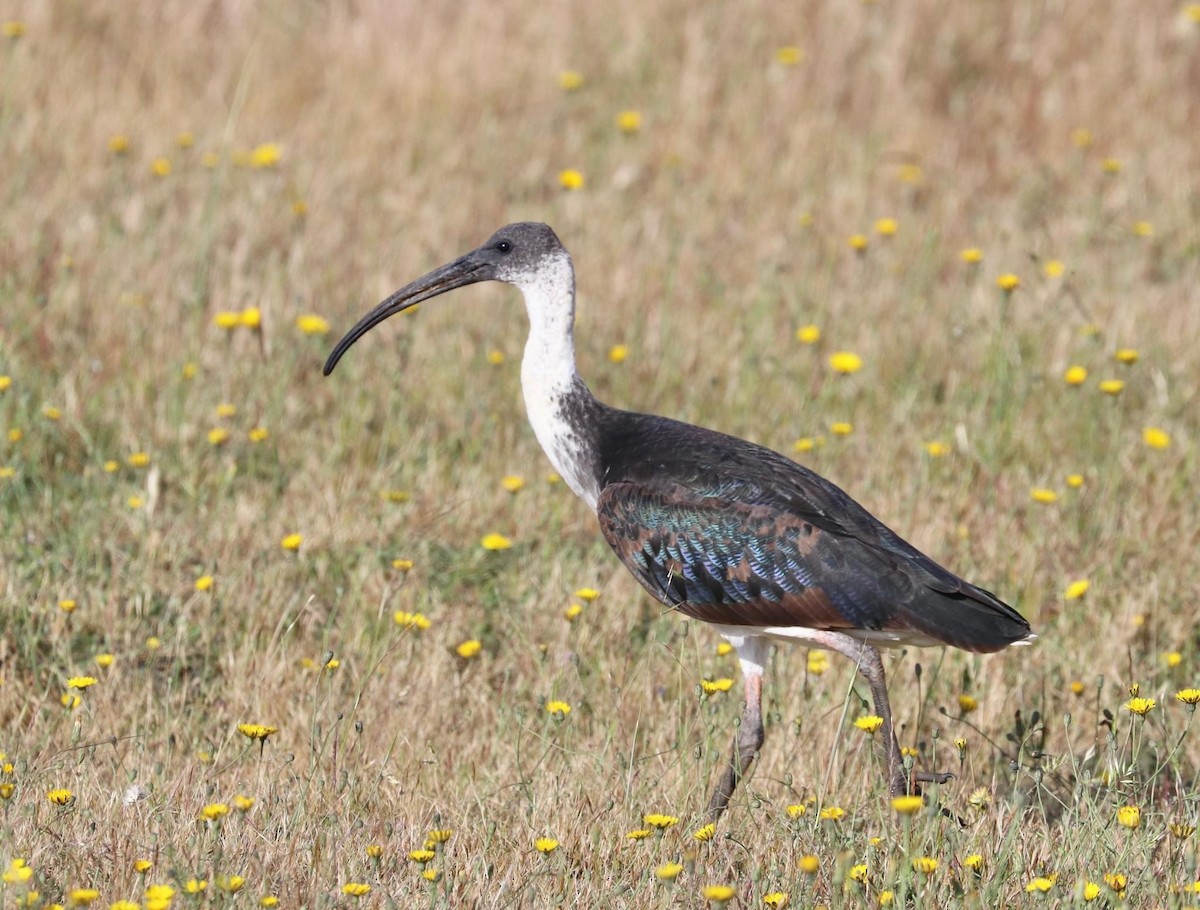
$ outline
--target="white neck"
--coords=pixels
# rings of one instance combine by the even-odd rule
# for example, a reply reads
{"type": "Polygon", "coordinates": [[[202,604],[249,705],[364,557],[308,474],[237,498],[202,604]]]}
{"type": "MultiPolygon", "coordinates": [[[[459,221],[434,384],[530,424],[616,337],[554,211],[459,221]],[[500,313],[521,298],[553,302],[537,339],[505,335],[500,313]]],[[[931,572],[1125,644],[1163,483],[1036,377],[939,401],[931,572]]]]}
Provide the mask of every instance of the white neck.
{"type": "Polygon", "coordinates": [[[574,311],[574,275],[570,256],[564,252],[561,257],[543,260],[535,274],[513,282],[523,293],[530,324],[530,330],[523,357],[521,372],[522,391],[529,419],[539,442],[555,469],[577,495],[594,508],[600,492],[587,458],[588,446],[567,421],[566,402],[577,382],[582,385],[576,368],[573,333],[574,311]]]}

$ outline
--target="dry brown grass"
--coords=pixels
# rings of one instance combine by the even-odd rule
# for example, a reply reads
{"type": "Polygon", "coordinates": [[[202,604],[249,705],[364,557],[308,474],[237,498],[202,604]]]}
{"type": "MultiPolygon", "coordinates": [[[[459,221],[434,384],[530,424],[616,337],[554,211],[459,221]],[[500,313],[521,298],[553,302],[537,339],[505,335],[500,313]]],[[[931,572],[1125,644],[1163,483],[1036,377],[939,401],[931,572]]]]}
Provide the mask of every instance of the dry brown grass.
{"type": "Polygon", "coordinates": [[[140,901],[146,884],[209,879],[208,903],[278,895],[285,906],[699,906],[704,883],[734,883],[744,907],[781,888],[795,905],[875,906],[884,890],[915,892],[918,906],[996,906],[1019,898],[1034,875],[1058,874],[1049,900],[1069,904],[1077,882],[1128,873],[1131,905],[1184,906],[1196,841],[1169,836],[1170,822],[1195,822],[1199,750],[1172,693],[1196,680],[1198,338],[1199,333],[1200,14],[1172,4],[696,3],[24,3],[0,0],[0,20],[23,20],[27,34],[0,46],[0,372],[13,382],[0,396],[0,597],[0,748],[14,766],[0,824],[0,863],[28,859],[36,903],[66,902],[73,887],[140,901]],[[1042,637],[1035,648],[987,658],[910,650],[888,662],[905,743],[959,776],[936,795],[965,825],[929,813],[905,827],[892,817],[867,740],[850,722],[863,706],[844,661],[812,676],[800,649],[777,653],[767,692],[771,715],[762,761],[710,844],[690,840],[737,713],[737,694],[699,700],[699,679],[738,674],[707,629],[660,613],[606,550],[585,507],[552,484],[519,403],[517,366],[526,326],[511,290],[471,288],[375,332],[328,381],[319,370],[332,339],[299,334],[294,317],[317,312],[339,330],[391,289],[522,218],[551,222],[577,258],[581,371],[604,400],[704,423],[784,450],[847,419],[856,432],[802,456],[924,549],[1019,606],[1042,637]],[[432,826],[454,829],[429,887],[405,858],[432,826]],[[789,821],[783,807],[810,798],[848,810],[844,822],[789,821]],[[663,838],[635,844],[623,836],[653,810],[683,817],[663,838]],[[217,826],[197,819],[203,806],[241,793],[258,801],[217,826]],[[261,307],[262,333],[214,327],[215,312],[261,307]],[[73,712],[60,704],[65,679],[88,672],[101,678],[73,712]],[[266,142],[283,149],[276,167],[237,167],[237,154],[266,142]],[[1133,681],[1160,704],[1144,723],[1121,709],[1133,681]],[[861,374],[835,378],[825,357],[840,348],[865,358],[861,374]],[[235,730],[248,720],[280,727],[261,753],[235,730]],[[581,585],[603,592],[574,624],[561,614],[581,585]],[[400,608],[428,614],[430,630],[406,634],[390,618],[400,608]],[[653,867],[678,858],[688,867],[672,890],[654,883],[653,867]],[[492,530],[514,537],[514,549],[486,554],[477,541],[492,530]],[[644,115],[637,135],[620,135],[613,118],[627,107],[644,115]],[[1144,426],[1166,428],[1173,443],[1161,452],[1141,442],[1144,426]],[[810,321],[824,330],[818,347],[799,346],[792,332],[810,321]],[[1141,829],[1116,827],[1116,806],[1141,806],[1141,829]],[[581,192],[562,192],[557,174],[569,166],[586,174],[581,192]],[[993,280],[1004,271],[1022,280],[1006,305],[993,280]],[[465,662],[452,649],[468,637],[483,641],[482,655],[465,662]],[[1078,390],[1060,380],[1073,362],[1092,371],[1078,390]],[[561,724],[545,717],[547,697],[574,706],[561,724]],[[941,864],[928,879],[909,871],[922,854],[941,864]],[[1093,582],[1082,601],[1062,598],[1074,578],[1093,582]],[[1096,391],[1109,375],[1128,383],[1118,399],[1096,391]],[[531,846],[544,833],[563,843],[549,858],[531,846]],[[798,67],[774,59],[785,44],[804,50],[798,67]],[[965,723],[956,704],[964,691],[981,703],[965,723]],[[565,69],[584,73],[579,92],[558,87],[565,69]],[[866,888],[846,879],[853,862],[869,864],[866,888]],[[1030,501],[1035,485],[1061,494],[1053,506],[1030,501]],[[515,497],[498,484],[510,472],[528,480],[515,497]],[[74,791],[67,809],[45,799],[55,786],[74,791]],[[980,876],[959,866],[976,851],[988,857],[980,876]],[[236,897],[217,887],[230,874],[247,879],[236,897]],[[993,806],[972,810],[967,796],[983,786],[993,806]],[[898,219],[894,238],[874,234],[879,217],[898,219]],[[822,861],[817,877],[796,870],[809,852],[822,861]],[[135,783],[149,795],[131,808],[120,797],[135,783]],[[1112,360],[1120,346],[1141,352],[1133,367],[1112,360]],[[305,535],[298,555],[278,544],[291,531],[305,535]],[[933,460],[921,445],[937,438],[952,450],[933,460]],[[985,252],[978,268],[958,260],[968,245],[985,252]],[[342,894],[347,881],[372,884],[365,898],[342,894]],[[855,232],[872,238],[860,257],[846,243],[855,232]],[[233,435],[217,448],[205,436],[216,425],[233,435]],[[150,452],[149,469],[124,463],[133,451],[150,452]],[[605,357],[617,343],[631,348],[624,365],[605,357]],[[968,739],[962,766],[950,740],[968,739]],[[1005,736],[1026,724],[1021,749],[1005,736]]]}

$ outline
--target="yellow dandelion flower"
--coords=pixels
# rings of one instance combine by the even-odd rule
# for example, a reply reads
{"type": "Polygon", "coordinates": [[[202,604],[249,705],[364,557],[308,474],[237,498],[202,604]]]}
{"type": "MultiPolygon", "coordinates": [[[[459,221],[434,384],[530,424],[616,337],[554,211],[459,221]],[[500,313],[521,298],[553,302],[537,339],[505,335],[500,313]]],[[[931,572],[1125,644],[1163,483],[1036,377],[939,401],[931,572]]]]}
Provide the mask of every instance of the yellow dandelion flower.
{"type": "Polygon", "coordinates": [[[730,900],[736,895],[736,891],[734,887],[728,885],[718,884],[711,884],[703,888],[703,894],[706,899],[714,903],[722,904],[730,900]]]}
{"type": "Polygon", "coordinates": [[[1185,19],[1192,24],[1200,24],[1200,3],[1192,3],[1186,4],[1183,11],[1185,19]]]}
{"type": "Polygon", "coordinates": [[[920,856],[913,859],[912,864],[912,868],[917,872],[922,874],[929,875],[936,871],[938,867],[938,861],[934,858],[926,856],[920,856]]]}
{"type": "Polygon", "coordinates": [[[73,599],[61,599],[58,603],[59,609],[68,614],[73,613],[78,607],[77,601],[73,599]]]}
{"type": "Polygon", "coordinates": [[[1146,427],[1143,431],[1143,442],[1149,447],[1160,450],[1168,448],[1171,443],[1171,436],[1165,431],[1156,427],[1146,427]]]}
{"type": "Polygon", "coordinates": [[[59,806],[66,806],[73,802],[75,798],[71,790],[64,788],[55,788],[48,791],[46,795],[47,799],[52,803],[59,806]]]}
{"type": "Polygon", "coordinates": [[[996,283],[999,288],[1006,293],[1011,293],[1017,289],[1020,284],[1020,280],[1018,276],[1012,273],[1005,273],[997,277],[996,283]]]}
{"type": "Polygon", "coordinates": [[[794,46],[782,46],[775,49],[775,59],[778,64],[785,66],[794,66],[800,64],[803,59],[803,52],[801,48],[794,46]]]}
{"type": "Polygon", "coordinates": [[[275,167],[282,159],[282,148],[277,143],[263,143],[254,148],[250,154],[250,163],[252,167],[261,169],[275,167]]]}
{"type": "Polygon", "coordinates": [[[849,422],[841,421],[830,424],[830,431],[834,436],[845,437],[853,434],[853,424],[849,422]]]}
{"type": "Polygon", "coordinates": [[[290,533],[281,538],[280,545],[284,550],[291,551],[295,551],[299,550],[303,542],[303,536],[298,533],[290,533]]]}
{"type": "Polygon", "coordinates": [[[962,865],[966,868],[974,870],[980,870],[983,866],[983,856],[980,854],[970,854],[962,860],[962,865]]]}
{"type": "Polygon", "coordinates": [[[449,841],[453,835],[453,829],[433,829],[428,832],[426,836],[426,841],[431,844],[443,844],[449,841]]]}
{"type": "Polygon", "coordinates": [[[731,654],[734,650],[733,646],[727,641],[721,641],[716,646],[716,651],[717,655],[723,657],[731,654]]]}
{"type": "Polygon", "coordinates": [[[561,71],[558,77],[558,85],[565,91],[571,92],[580,89],[584,83],[584,77],[580,72],[572,70],[561,71]]]}
{"type": "Polygon", "coordinates": [[[236,415],[237,411],[236,405],[229,403],[219,403],[215,410],[216,416],[219,418],[230,418],[236,415]]]}
{"type": "Polygon", "coordinates": [[[643,815],[643,822],[652,828],[660,830],[665,830],[673,826],[678,823],[679,819],[674,816],[656,813],[643,815]]]}
{"type": "Polygon", "coordinates": [[[255,426],[248,431],[248,437],[251,442],[256,443],[260,443],[268,439],[270,434],[267,428],[260,426],[255,426]]]}
{"type": "Polygon", "coordinates": [[[608,360],[615,364],[619,364],[623,363],[627,360],[629,353],[629,347],[624,344],[618,344],[611,347],[608,353],[608,360]]]}
{"type": "Polygon", "coordinates": [[[1112,396],[1117,396],[1123,391],[1125,384],[1122,380],[1116,379],[1109,379],[1099,382],[1098,387],[1102,393],[1112,396]]]}
{"type": "Polygon", "coordinates": [[[856,252],[861,253],[865,251],[869,244],[869,238],[862,234],[855,234],[850,236],[847,240],[848,245],[856,252]]]}
{"type": "Polygon", "coordinates": [[[148,453],[139,451],[130,454],[127,458],[127,462],[130,467],[141,469],[147,467],[150,463],[150,457],[148,453]]]}
{"type": "Polygon", "coordinates": [[[277,727],[253,723],[242,723],[237,725],[237,730],[243,735],[248,738],[261,741],[265,740],[272,735],[278,732],[277,727]]]}
{"type": "Polygon", "coordinates": [[[213,588],[214,580],[211,575],[202,575],[195,580],[194,587],[197,592],[208,592],[213,588]]]}
{"type": "Polygon", "coordinates": [[[1200,689],[1194,688],[1186,688],[1180,690],[1175,693],[1176,700],[1182,703],[1190,706],[1194,706],[1200,703],[1200,689]]]}
{"type": "Polygon", "coordinates": [[[1144,220],[1137,220],[1131,226],[1131,233],[1135,236],[1145,238],[1153,236],[1154,232],[1154,228],[1151,222],[1144,220]]]}
{"type": "Polygon", "coordinates": [[[522,477],[515,475],[506,475],[501,480],[501,485],[507,492],[515,494],[525,486],[525,481],[522,477]]]}
{"type": "Polygon", "coordinates": [[[695,830],[692,834],[693,839],[702,842],[706,842],[712,839],[715,835],[716,825],[710,822],[695,830]]]}
{"type": "Polygon", "coordinates": [[[431,622],[426,616],[419,612],[397,611],[393,614],[393,619],[397,625],[404,629],[419,632],[428,630],[431,626],[431,622]]]}
{"type": "Polygon", "coordinates": [[[788,892],[780,891],[776,891],[765,894],[762,899],[765,906],[779,910],[788,906],[790,902],[790,896],[788,892]]]}
{"type": "Polygon", "coordinates": [[[199,372],[199,365],[193,362],[186,362],[181,369],[181,376],[185,379],[193,379],[199,372]]]}
{"type": "Polygon", "coordinates": [[[801,857],[798,863],[800,871],[808,875],[816,875],[820,868],[819,858],[814,855],[809,854],[801,857]]]}
{"type": "Polygon", "coordinates": [[[65,708],[69,710],[76,710],[82,703],[82,699],[78,694],[70,693],[64,693],[60,698],[60,704],[65,708]]]}
{"type": "Polygon", "coordinates": [[[231,311],[219,311],[213,315],[213,323],[219,328],[227,330],[231,330],[237,327],[241,324],[241,318],[239,313],[231,311]]]}
{"type": "Polygon", "coordinates": [[[838,351],[829,356],[829,366],[836,372],[845,375],[856,373],[862,368],[863,362],[860,356],[854,353],[846,351],[838,351]]]}
{"type": "Polygon", "coordinates": [[[796,440],[793,445],[794,450],[798,452],[811,452],[815,447],[815,441],[810,437],[803,437],[796,440]]]}
{"type": "Polygon", "coordinates": [[[242,813],[248,812],[256,803],[256,798],[239,794],[234,796],[233,805],[235,809],[242,813]]]}
{"type": "Polygon", "coordinates": [[[652,833],[651,829],[647,828],[630,830],[625,836],[628,839],[639,841],[648,838],[652,833]]]}
{"type": "Polygon", "coordinates": [[[274,895],[264,895],[259,900],[259,906],[268,910],[279,905],[279,898],[274,895]]]}
{"type": "Polygon", "coordinates": [[[115,155],[123,155],[130,149],[130,141],[127,136],[121,134],[117,134],[110,137],[108,141],[108,150],[115,155]]]}
{"type": "Polygon", "coordinates": [[[462,642],[456,646],[455,650],[459,657],[469,660],[477,656],[482,649],[482,645],[480,641],[474,639],[470,639],[462,642]]]}
{"type": "Polygon", "coordinates": [[[819,817],[822,820],[841,821],[845,816],[845,810],[840,807],[835,806],[824,808],[820,810],[819,817]]]}
{"type": "Polygon", "coordinates": [[[807,345],[813,345],[820,341],[821,335],[821,331],[819,327],[813,324],[807,324],[798,328],[795,333],[795,338],[799,343],[807,345]]]}
{"type": "Polygon", "coordinates": [[[481,539],[480,544],[485,550],[494,551],[506,550],[512,547],[512,541],[507,537],[497,533],[489,533],[481,539]]]}
{"type": "Polygon", "coordinates": [[[634,134],[641,128],[642,122],[642,116],[638,111],[632,110],[620,111],[616,118],[616,124],[618,129],[625,134],[634,134]]]}
{"type": "Polygon", "coordinates": [[[427,848],[425,849],[413,850],[409,852],[408,857],[411,861],[420,865],[424,865],[430,862],[436,858],[436,851],[427,848]]]}
{"type": "Polygon", "coordinates": [[[28,864],[26,860],[20,857],[11,859],[9,866],[0,877],[0,879],[9,884],[18,884],[29,881],[33,875],[33,869],[28,864]]]}
{"type": "Polygon", "coordinates": [[[893,810],[902,815],[912,815],[921,810],[924,803],[923,798],[919,795],[905,795],[892,798],[891,802],[893,810]]]}
{"type": "Polygon", "coordinates": [[[1058,494],[1052,490],[1044,488],[1032,488],[1030,494],[1033,501],[1044,504],[1050,504],[1055,503],[1058,499],[1058,494]]]}
{"type": "Polygon", "coordinates": [[[340,659],[335,658],[331,658],[324,663],[324,668],[331,673],[340,668],[340,659]]]}
{"type": "Polygon", "coordinates": [[[1061,260],[1055,259],[1051,259],[1046,261],[1043,267],[1043,273],[1047,278],[1054,279],[1061,277],[1065,271],[1065,265],[1061,260]]]}
{"type": "Polygon", "coordinates": [[[133,864],[134,871],[140,874],[145,874],[154,866],[153,862],[147,859],[141,858],[143,859],[137,859],[133,864]]]}
{"type": "Polygon", "coordinates": [[[1181,665],[1183,660],[1183,654],[1177,651],[1165,652],[1162,656],[1162,661],[1168,668],[1173,669],[1181,665]]]}
{"type": "Polygon", "coordinates": [[[61,420],[62,414],[61,410],[54,406],[46,406],[42,408],[43,416],[52,421],[57,421],[61,420]]]}
{"type": "MultiPolygon", "coordinates": [[[[1179,839],[1188,839],[1196,830],[1196,825],[1182,822],[1171,822],[1168,827],[1171,835],[1179,839]]],[[[1189,690],[1187,691],[1200,692],[1200,690],[1189,690]]]]}
{"type": "Polygon", "coordinates": [[[1090,588],[1090,581],[1086,579],[1078,579],[1070,583],[1066,588],[1064,592],[1064,600],[1070,600],[1079,599],[1085,595],[1090,588]]]}
{"type": "Polygon", "coordinates": [[[195,142],[194,134],[190,131],[185,130],[178,133],[176,137],[176,144],[179,148],[184,149],[191,148],[195,142]]]}
{"type": "Polygon", "coordinates": [[[873,734],[883,725],[883,718],[876,715],[865,715],[855,719],[854,723],[857,728],[869,734],[873,734]]]}
{"type": "Polygon", "coordinates": [[[330,326],[327,320],[318,315],[312,314],[304,314],[297,317],[295,321],[295,325],[302,333],[307,335],[322,336],[326,334],[330,331],[330,326]]]}
{"type": "Polygon", "coordinates": [[[184,885],[184,890],[190,894],[199,894],[207,890],[208,883],[206,879],[202,879],[190,878],[184,885]]]}
{"type": "Polygon", "coordinates": [[[1097,883],[1089,881],[1085,881],[1080,884],[1078,892],[1079,897],[1085,902],[1093,902],[1101,894],[1101,888],[1097,883]]]}
{"type": "Polygon", "coordinates": [[[889,889],[885,889],[879,893],[878,900],[879,907],[891,906],[894,902],[895,896],[893,891],[889,889]]]}
{"type": "Polygon", "coordinates": [[[1100,162],[1102,171],[1107,174],[1114,175],[1120,172],[1122,168],[1122,164],[1121,160],[1113,157],[1106,157],[1100,162]]]}
{"type": "Polygon", "coordinates": [[[201,813],[201,818],[210,821],[217,821],[227,816],[230,810],[228,805],[223,803],[211,803],[202,808],[201,813]]]}
{"type": "Polygon", "coordinates": [[[1114,352],[1114,359],[1123,364],[1130,365],[1134,364],[1138,361],[1140,354],[1136,349],[1128,348],[1122,348],[1114,352]]]}
{"type": "Polygon", "coordinates": [[[410,559],[398,558],[392,560],[392,568],[404,572],[409,572],[414,568],[415,562],[410,559]]]}
{"type": "Polygon", "coordinates": [[[868,874],[868,866],[864,863],[859,863],[851,866],[848,871],[848,877],[852,880],[863,884],[867,884],[868,874]]]}
{"type": "Polygon", "coordinates": [[[547,837],[540,837],[535,840],[534,845],[536,850],[544,855],[548,855],[558,849],[559,845],[559,841],[553,838],[547,837]]]}
{"type": "Polygon", "coordinates": [[[242,889],[245,883],[245,877],[238,875],[231,875],[227,876],[220,876],[216,879],[217,887],[229,893],[236,893],[242,889]]]}
{"type": "Polygon", "coordinates": [[[19,428],[10,428],[7,434],[8,441],[12,443],[16,443],[21,441],[23,437],[23,430],[19,428]]]}
{"type": "Polygon", "coordinates": [[[702,691],[707,695],[713,695],[728,692],[732,687],[734,681],[730,678],[724,677],[713,680],[701,679],[701,685],[702,691]]]}
{"type": "Polygon", "coordinates": [[[923,170],[920,165],[913,163],[906,163],[898,166],[896,170],[896,176],[901,182],[913,185],[921,183],[923,178],[923,170]]]}
{"type": "Polygon", "coordinates": [[[161,642],[159,638],[155,636],[149,636],[144,643],[147,650],[153,651],[158,650],[161,646],[161,642]]]}
{"type": "Polygon", "coordinates": [[[1104,878],[1105,884],[1114,892],[1119,895],[1123,895],[1128,883],[1128,877],[1121,873],[1105,873],[1104,878]]]}
{"type": "Polygon", "coordinates": [[[1069,474],[1066,478],[1067,486],[1073,489],[1077,489],[1083,486],[1084,482],[1084,477],[1079,474],[1069,474]]]}
{"type": "Polygon", "coordinates": [[[1118,808],[1116,815],[1118,823],[1124,827],[1132,829],[1136,829],[1140,826],[1141,818],[1140,808],[1133,805],[1128,805],[1118,808]]]}
{"type": "Polygon", "coordinates": [[[12,386],[12,378],[8,375],[0,375],[0,392],[5,392],[12,386]]]}
{"type": "Polygon", "coordinates": [[[557,700],[551,700],[546,702],[544,706],[547,713],[554,717],[561,719],[565,718],[571,711],[571,705],[565,701],[557,700]]]}
{"type": "Polygon", "coordinates": [[[110,653],[102,653],[95,656],[94,660],[98,667],[102,669],[107,669],[111,667],[115,661],[115,656],[110,653]]]}
{"type": "Polygon", "coordinates": [[[1026,893],[1047,893],[1053,888],[1055,881],[1053,877],[1039,876],[1029,881],[1025,886],[1026,893]]]}
{"type": "Polygon", "coordinates": [[[978,787],[971,792],[968,797],[968,803],[977,810],[981,810],[987,807],[991,802],[991,795],[989,790],[985,787],[978,787]]]}
{"type": "Polygon", "coordinates": [[[79,906],[88,906],[99,898],[99,890],[88,888],[78,888],[69,892],[69,898],[71,903],[79,906]]]}
{"type": "Polygon", "coordinates": [[[576,169],[569,168],[561,171],[558,176],[559,183],[562,188],[569,191],[574,191],[582,189],[585,182],[585,178],[582,172],[576,169]]]}
{"type": "Polygon", "coordinates": [[[573,603],[564,610],[563,615],[568,622],[574,622],[582,613],[584,608],[581,604],[573,603]]]}
{"type": "Polygon", "coordinates": [[[7,800],[11,798],[15,791],[15,784],[9,780],[4,782],[0,783],[0,799],[7,800]]]}
{"type": "Polygon", "coordinates": [[[380,498],[386,502],[397,504],[403,504],[410,501],[411,496],[408,491],[396,489],[386,489],[380,492],[380,498]]]}
{"type": "Polygon", "coordinates": [[[1068,385],[1079,386],[1083,384],[1086,380],[1089,373],[1085,367],[1078,365],[1072,365],[1066,369],[1063,375],[1063,379],[1068,385]]]}
{"type": "Polygon", "coordinates": [[[977,247],[968,247],[960,250],[959,257],[961,261],[969,265],[976,265],[983,261],[984,255],[982,250],[977,247]]]}
{"type": "Polygon", "coordinates": [[[882,236],[887,237],[894,236],[898,230],[898,222],[893,218],[885,217],[877,220],[874,225],[876,232],[882,236]]]}
{"type": "Polygon", "coordinates": [[[1125,705],[1126,709],[1132,713],[1139,716],[1144,717],[1156,707],[1156,701],[1152,698],[1134,697],[1125,705]]]}
{"type": "Polygon", "coordinates": [[[222,427],[217,427],[208,431],[207,435],[207,439],[211,446],[218,447],[223,445],[230,439],[230,434],[228,430],[222,427]]]}
{"type": "Polygon", "coordinates": [[[820,676],[825,673],[829,667],[829,658],[827,652],[819,649],[810,649],[807,654],[806,665],[807,672],[812,675],[820,676]]]}
{"type": "Polygon", "coordinates": [[[364,883],[352,882],[348,882],[341,887],[343,894],[356,898],[364,896],[371,891],[371,885],[364,883]]]}
{"type": "Polygon", "coordinates": [[[70,688],[82,691],[96,684],[98,681],[95,677],[89,676],[79,676],[68,679],[66,684],[70,688]]]}
{"type": "Polygon", "coordinates": [[[170,175],[172,171],[172,166],[170,160],[165,157],[156,157],[151,164],[151,170],[154,175],[162,178],[170,175]]]}
{"type": "Polygon", "coordinates": [[[807,812],[807,806],[801,803],[788,805],[785,810],[790,819],[797,819],[803,817],[807,812]]]}
{"type": "Polygon", "coordinates": [[[677,863],[669,862],[659,866],[655,870],[655,876],[661,881],[667,882],[672,881],[683,871],[683,866],[677,863]]]}
{"type": "Polygon", "coordinates": [[[958,697],[958,702],[961,713],[966,714],[973,712],[978,709],[978,703],[976,699],[970,695],[961,693],[958,697]]]}
{"type": "Polygon", "coordinates": [[[6,39],[15,40],[24,36],[26,32],[26,26],[24,22],[20,20],[9,20],[4,22],[0,27],[0,31],[6,39]]]}
{"type": "Polygon", "coordinates": [[[940,441],[934,440],[925,443],[923,447],[925,451],[929,456],[934,458],[943,457],[949,450],[948,446],[940,441]]]}

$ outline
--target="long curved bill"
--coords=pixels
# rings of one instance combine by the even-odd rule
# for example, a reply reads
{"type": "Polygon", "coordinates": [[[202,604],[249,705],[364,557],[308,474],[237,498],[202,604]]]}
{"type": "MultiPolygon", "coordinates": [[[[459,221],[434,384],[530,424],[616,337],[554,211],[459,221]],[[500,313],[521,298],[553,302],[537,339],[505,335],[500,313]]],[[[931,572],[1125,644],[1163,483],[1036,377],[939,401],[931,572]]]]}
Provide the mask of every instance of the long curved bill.
{"type": "Polygon", "coordinates": [[[417,304],[459,287],[487,280],[491,277],[488,265],[473,258],[473,254],[468,254],[450,263],[442,266],[398,290],[371,310],[338,342],[325,363],[323,370],[325,376],[330,375],[345,352],[359,339],[380,322],[417,304]]]}

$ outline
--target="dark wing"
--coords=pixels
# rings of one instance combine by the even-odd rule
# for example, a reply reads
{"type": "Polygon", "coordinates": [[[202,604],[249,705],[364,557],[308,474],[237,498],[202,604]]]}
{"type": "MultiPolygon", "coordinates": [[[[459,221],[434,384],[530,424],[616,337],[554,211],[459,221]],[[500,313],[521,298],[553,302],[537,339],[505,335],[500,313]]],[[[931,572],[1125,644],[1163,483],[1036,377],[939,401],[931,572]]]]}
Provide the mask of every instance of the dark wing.
{"type": "MultiPolygon", "coordinates": [[[[766,464],[758,457],[743,471],[716,471],[709,460],[702,485],[658,479],[615,481],[604,487],[596,506],[601,528],[608,543],[649,592],[665,603],[700,620],[731,625],[799,627],[833,631],[870,630],[895,634],[898,639],[931,640],[974,651],[996,651],[1030,634],[1026,620],[992,595],[958,578],[900,539],[837,487],[773,452],[766,464]],[[782,474],[765,484],[763,470],[782,474]]],[[[734,452],[731,460],[738,463],[746,453],[734,452]]],[[[737,440],[744,447],[770,452],[737,440]]]]}

